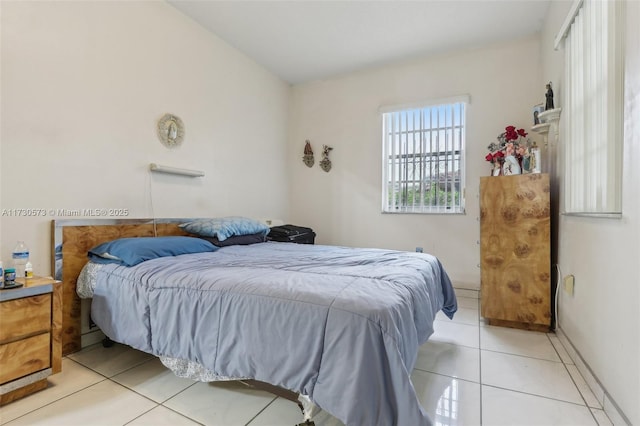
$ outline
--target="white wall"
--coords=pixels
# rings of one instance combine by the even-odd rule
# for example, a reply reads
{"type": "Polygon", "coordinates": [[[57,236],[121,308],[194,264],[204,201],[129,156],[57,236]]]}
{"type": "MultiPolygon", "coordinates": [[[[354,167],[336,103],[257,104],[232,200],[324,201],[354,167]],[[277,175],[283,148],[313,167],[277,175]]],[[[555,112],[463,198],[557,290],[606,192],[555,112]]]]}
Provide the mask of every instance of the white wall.
{"type": "Polygon", "coordinates": [[[479,177],[489,175],[490,165],[484,160],[488,146],[509,124],[528,129],[532,124],[532,106],[544,101],[544,85],[540,86],[539,41],[535,38],[385,67],[294,87],[291,105],[289,158],[291,174],[291,219],[296,223],[313,227],[317,231],[319,243],[412,250],[419,246],[439,257],[457,286],[479,289],[479,248],[478,195],[479,177]],[[467,118],[466,216],[381,214],[381,117],[378,107],[454,96],[468,93],[472,97],[467,118]],[[318,167],[323,143],[334,148],[330,155],[334,168],[327,174],[318,167]],[[310,170],[301,162],[306,138],[312,142],[317,164],[310,170]]]}
{"type": "MultiPolygon", "coordinates": [[[[628,1],[627,6],[627,49],[625,76],[625,120],[623,179],[623,219],[595,219],[559,216],[559,264],[564,275],[571,274],[575,275],[575,292],[573,296],[561,291],[559,302],[559,325],[598,379],[632,424],[640,425],[640,183],[640,173],[637,168],[640,163],[640,2],[628,1]]],[[[557,106],[562,107],[563,51],[553,52],[553,42],[572,2],[551,2],[541,41],[541,55],[543,62],[543,82],[551,80],[557,83],[557,106]]],[[[562,211],[562,187],[563,173],[560,165],[556,178],[561,191],[560,198],[562,211]]],[[[562,118],[559,145],[562,143],[562,118]]]]}
{"type": "Polygon", "coordinates": [[[150,187],[156,217],[186,217],[237,214],[262,218],[286,218],[288,199],[286,164],[286,147],[289,86],[164,2],[131,1],[125,2],[75,2],[1,2],[1,160],[0,209],[44,208],[46,217],[32,218],[1,216],[1,258],[7,262],[17,239],[24,239],[30,248],[36,273],[49,274],[50,219],[65,217],[49,214],[49,209],[129,208],[129,217],[151,217],[150,187]],[[167,112],[181,117],[186,128],[183,146],[172,150],[161,145],[156,135],[156,121],[167,112]],[[207,176],[197,179],[150,175],[147,169],[150,162],[204,170],[207,176]]]}

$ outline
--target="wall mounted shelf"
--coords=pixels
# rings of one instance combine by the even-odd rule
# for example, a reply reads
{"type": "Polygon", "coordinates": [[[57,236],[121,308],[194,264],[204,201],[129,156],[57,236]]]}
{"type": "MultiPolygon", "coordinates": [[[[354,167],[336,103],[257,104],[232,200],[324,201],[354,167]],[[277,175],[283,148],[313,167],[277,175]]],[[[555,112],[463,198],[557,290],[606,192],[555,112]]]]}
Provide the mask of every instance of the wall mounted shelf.
{"type": "Polygon", "coordinates": [[[547,110],[539,114],[539,118],[541,123],[546,123],[555,122],[559,121],[560,118],[561,108],[554,108],[556,109],[547,110]]]}
{"type": "Polygon", "coordinates": [[[542,124],[533,125],[535,126],[531,127],[531,131],[541,134],[547,134],[551,125],[551,123],[540,123],[542,124]]]}
{"type": "Polygon", "coordinates": [[[153,172],[177,175],[192,177],[200,177],[204,176],[204,172],[199,170],[186,169],[167,166],[161,165],[154,163],[149,164],[149,171],[153,172]]]}

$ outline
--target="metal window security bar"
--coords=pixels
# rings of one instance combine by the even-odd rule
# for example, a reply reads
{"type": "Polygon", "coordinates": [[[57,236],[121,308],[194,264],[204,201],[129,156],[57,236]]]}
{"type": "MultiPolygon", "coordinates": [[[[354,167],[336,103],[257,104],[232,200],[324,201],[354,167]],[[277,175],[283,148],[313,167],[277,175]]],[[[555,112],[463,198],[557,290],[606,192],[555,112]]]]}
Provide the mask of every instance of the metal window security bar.
{"type": "Polygon", "coordinates": [[[468,102],[468,97],[458,97],[424,105],[382,108],[383,148],[383,212],[390,213],[464,213],[464,153],[465,131],[465,107],[468,102]]]}

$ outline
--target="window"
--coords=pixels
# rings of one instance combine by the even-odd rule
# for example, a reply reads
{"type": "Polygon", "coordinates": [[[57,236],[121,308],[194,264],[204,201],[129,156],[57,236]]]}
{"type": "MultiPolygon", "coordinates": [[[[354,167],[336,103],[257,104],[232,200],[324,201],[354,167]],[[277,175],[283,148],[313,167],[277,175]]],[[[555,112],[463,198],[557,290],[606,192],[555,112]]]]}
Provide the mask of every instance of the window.
{"type": "Polygon", "coordinates": [[[556,41],[556,48],[561,42],[564,35],[566,89],[565,94],[564,122],[565,200],[565,213],[584,215],[619,216],[622,210],[621,191],[622,177],[623,117],[623,77],[624,1],[583,0],[575,2],[563,30],[556,41]]]}
{"type": "Polygon", "coordinates": [[[392,213],[464,213],[464,155],[465,133],[465,114],[468,96],[445,100],[422,104],[418,106],[384,108],[382,112],[383,146],[383,208],[383,212],[392,213]]]}

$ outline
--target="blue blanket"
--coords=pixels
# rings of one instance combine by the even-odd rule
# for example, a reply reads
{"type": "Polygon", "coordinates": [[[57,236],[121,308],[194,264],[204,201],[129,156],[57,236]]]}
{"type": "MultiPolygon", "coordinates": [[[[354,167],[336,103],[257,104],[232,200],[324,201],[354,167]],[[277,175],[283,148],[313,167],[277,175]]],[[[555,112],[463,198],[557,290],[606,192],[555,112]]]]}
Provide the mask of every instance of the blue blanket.
{"type": "Polygon", "coordinates": [[[420,405],[410,379],[419,347],[433,332],[433,321],[439,309],[451,318],[458,307],[448,275],[434,256],[420,253],[269,242],[245,246],[229,246],[212,253],[190,254],[147,261],[133,267],[107,265],[98,272],[92,307],[93,319],[108,337],[151,354],[195,361],[221,376],[252,378],[308,395],[312,401],[348,425],[430,425],[429,418],[420,405]]]}

